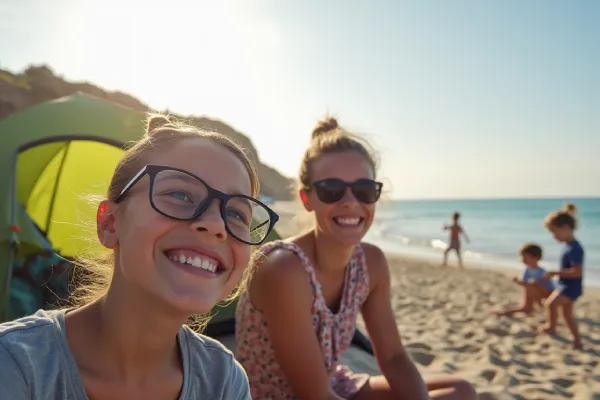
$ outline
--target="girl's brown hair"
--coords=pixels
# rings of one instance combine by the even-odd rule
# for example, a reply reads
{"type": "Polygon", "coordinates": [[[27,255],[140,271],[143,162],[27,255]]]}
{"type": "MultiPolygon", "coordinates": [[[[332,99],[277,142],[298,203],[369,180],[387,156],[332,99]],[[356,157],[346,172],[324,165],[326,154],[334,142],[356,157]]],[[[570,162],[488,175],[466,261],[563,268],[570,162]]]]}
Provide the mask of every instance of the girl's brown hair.
{"type": "Polygon", "coordinates": [[[551,213],[547,216],[544,222],[545,228],[555,227],[559,227],[568,226],[572,229],[576,229],[577,225],[577,222],[575,218],[572,213],[567,211],[560,210],[551,213]]]}
{"type": "MultiPolygon", "coordinates": [[[[180,140],[193,139],[202,139],[211,141],[224,147],[237,157],[245,166],[250,178],[253,198],[259,194],[259,183],[257,169],[240,145],[221,133],[204,130],[178,121],[166,115],[152,113],[148,115],[144,137],[127,150],[117,165],[109,185],[106,197],[109,201],[115,201],[125,186],[145,165],[150,155],[165,148],[180,140]]],[[[77,273],[75,277],[79,284],[71,298],[71,303],[77,306],[84,305],[96,300],[106,294],[112,278],[115,260],[114,252],[94,257],[81,257],[77,259],[76,265],[83,268],[83,274],[77,273]]],[[[246,271],[239,287],[243,287],[247,277],[246,271]]],[[[237,295],[239,288],[233,295],[237,295]]]]}
{"type": "Polygon", "coordinates": [[[376,157],[371,145],[363,138],[349,132],[339,126],[337,120],[332,117],[326,117],[318,122],[317,126],[313,129],[311,143],[303,157],[299,173],[299,182],[301,190],[307,188],[312,184],[311,169],[314,160],[326,154],[330,154],[346,152],[355,152],[362,155],[369,163],[375,173],[377,169],[376,157]]]}

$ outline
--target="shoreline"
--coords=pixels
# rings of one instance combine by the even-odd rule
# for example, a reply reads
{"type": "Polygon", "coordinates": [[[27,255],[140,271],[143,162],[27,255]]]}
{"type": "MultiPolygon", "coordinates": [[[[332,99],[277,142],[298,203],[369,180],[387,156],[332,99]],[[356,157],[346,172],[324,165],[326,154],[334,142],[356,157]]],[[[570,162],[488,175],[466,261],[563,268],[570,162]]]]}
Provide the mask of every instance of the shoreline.
{"type": "MultiPolygon", "coordinates": [[[[380,247],[388,257],[397,257],[441,265],[443,254],[442,250],[426,247],[393,242],[382,236],[369,232],[364,240],[380,247]]],[[[281,216],[275,228],[283,239],[310,228],[309,216],[296,201],[275,202],[271,207],[281,216]]],[[[469,255],[469,250],[462,252],[464,268],[500,272],[511,276],[523,274],[524,267],[517,258],[511,259],[492,256],[488,258],[478,259],[469,255]]],[[[593,280],[584,280],[584,289],[600,293],[600,280],[593,280]]],[[[448,267],[457,267],[456,254],[450,253],[448,260],[448,267]]],[[[551,265],[544,262],[539,264],[547,271],[553,271],[558,269],[556,265],[551,265]]]]}

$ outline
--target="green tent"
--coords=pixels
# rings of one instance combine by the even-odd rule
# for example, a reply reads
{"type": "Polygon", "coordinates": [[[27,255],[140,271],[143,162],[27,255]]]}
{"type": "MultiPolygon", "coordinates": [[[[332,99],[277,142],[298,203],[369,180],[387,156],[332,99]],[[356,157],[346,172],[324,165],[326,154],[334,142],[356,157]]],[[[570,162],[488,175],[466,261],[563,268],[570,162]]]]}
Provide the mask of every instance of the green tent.
{"type": "MultiPolygon", "coordinates": [[[[125,107],[81,93],[40,104],[10,115],[0,120],[0,169],[3,173],[0,178],[0,271],[0,322],[8,319],[10,292],[13,268],[20,260],[39,253],[46,249],[56,251],[66,257],[72,257],[83,251],[91,251],[90,246],[99,246],[94,238],[96,227],[89,224],[95,221],[96,203],[88,200],[105,194],[113,172],[126,144],[138,140],[144,132],[144,114],[125,107]]],[[[224,306],[216,306],[206,333],[214,337],[232,337],[234,330],[236,301],[224,306]]],[[[368,340],[357,330],[354,349],[359,352],[373,354],[368,340]]],[[[278,239],[278,235],[274,230],[268,240],[278,239]]]]}
{"type": "Polygon", "coordinates": [[[93,231],[88,221],[94,221],[95,207],[85,196],[104,195],[110,178],[127,142],[138,140],[144,129],[144,114],[82,93],[72,95],[40,104],[10,115],[0,120],[0,178],[0,309],[5,320],[8,308],[7,303],[13,264],[17,255],[22,258],[50,245],[64,256],[73,256],[84,249],[88,250],[94,241],[89,240],[93,231]]]}

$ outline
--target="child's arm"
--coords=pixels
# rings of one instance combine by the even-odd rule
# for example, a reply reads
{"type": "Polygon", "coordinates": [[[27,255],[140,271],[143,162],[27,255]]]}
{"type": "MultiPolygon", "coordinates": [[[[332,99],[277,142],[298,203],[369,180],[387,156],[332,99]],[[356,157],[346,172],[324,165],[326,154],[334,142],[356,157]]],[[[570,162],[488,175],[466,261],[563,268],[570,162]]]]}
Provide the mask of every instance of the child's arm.
{"type": "Polygon", "coordinates": [[[370,336],[378,364],[384,376],[387,380],[394,394],[398,399],[409,400],[424,400],[429,399],[428,390],[418,370],[412,361],[408,353],[403,346],[390,301],[390,276],[386,257],[380,249],[372,245],[364,244],[363,248],[369,265],[369,272],[371,283],[371,291],[361,310],[369,336],[370,336]]]}
{"type": "Polygon", "coordinates": [[[557,276],[561,278],[578,278],[582,276],[584,253],[582,247],[576,247],[571,250],[570,259],[570,267],[559,271],[555,271],[547,273],[543,276],[547,279],[557,276]]]}
{"type": "Polygon", "coordinates": [[[460,230],[461,234],[463,235],[467,243],[471,242],[470,241],[470,240],[466,232],[462,227],[461,225],[460,230]]]}
{"type": "Polygon", "coordinates": [[[518,277],[514,277],[513,276],[512,281],[515,283],[521,286],[524,286],[526,282],[525,281],[524,279],[519,279],[518,277]]]}
{"type": "Polygon", "coordinates": [[[578,278],[582,276],[582,267],[581,263],[576,265],[572,265],[570,268],[558,271],[554,271],[546,273],[543,278],[544,280],[548,280],[556,276],[563,278],[578,278]]]}

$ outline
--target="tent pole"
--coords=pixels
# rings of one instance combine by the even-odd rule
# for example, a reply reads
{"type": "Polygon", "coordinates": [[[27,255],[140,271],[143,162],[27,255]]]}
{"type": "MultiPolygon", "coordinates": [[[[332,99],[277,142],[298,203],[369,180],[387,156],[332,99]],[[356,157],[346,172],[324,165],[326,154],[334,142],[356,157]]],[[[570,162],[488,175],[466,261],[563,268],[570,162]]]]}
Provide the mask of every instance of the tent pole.
{"type": "Polygon", "coordinates": [[[52,195],[49,206],[49,210],[47,215],[45,232],[47,237],[49,238],[49,233],[52,220],[53,210],[54,212],[54,206],[57,194],[57,190],[59,186],[63,170],[69,149],[72,142],[68,141],[63,154],[63,156],[57,172],[57,176],[54,185],[52,195]]]}

